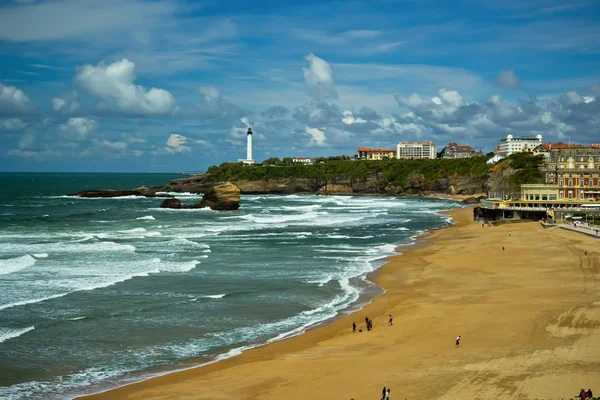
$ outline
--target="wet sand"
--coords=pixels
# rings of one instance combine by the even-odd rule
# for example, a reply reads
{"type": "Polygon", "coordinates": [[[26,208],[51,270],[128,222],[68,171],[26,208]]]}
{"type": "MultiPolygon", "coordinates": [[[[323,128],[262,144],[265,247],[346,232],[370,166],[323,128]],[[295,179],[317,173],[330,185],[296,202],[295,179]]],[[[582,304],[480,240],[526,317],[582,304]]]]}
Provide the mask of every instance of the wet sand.
{"type": "Polygon", "coordinates": [[[489,227],[471,222],[472,209],[449,211],[457,224],[422,238],[419,244],[392,258],[374,279],[387,293],[376,298],[362,310],[296,337],[245,352],[241,355],[206,366],[166,375],[85,398],[90,399],[299,399],[379,399],[383,385],[391,388],[391,399],[438,398],[442,399],[489,398],[550,399],[573,398],[583,386],[600,395],[600,240],[576,233],[557,229],[545,230],[536,222],[489,227]],[[374,331],[365,332],[365,315],[373,319],[374,331]],[[461,348],[454,348],[456,335],[462,336],[461,348]],[[351,332],[353,320],[363,332],[351,332]],[[388,326],[388,313],[394,316],[394,326],[388,326]]]}

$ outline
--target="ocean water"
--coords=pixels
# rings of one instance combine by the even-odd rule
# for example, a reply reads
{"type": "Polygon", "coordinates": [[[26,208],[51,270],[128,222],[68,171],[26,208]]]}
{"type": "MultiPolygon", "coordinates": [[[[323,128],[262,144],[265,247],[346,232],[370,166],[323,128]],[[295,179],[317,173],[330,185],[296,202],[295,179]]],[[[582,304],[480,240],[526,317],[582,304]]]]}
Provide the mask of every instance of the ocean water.
{"type": "MultiPolygon", "coordinates": [[[[0,391],[1,399],[65,399],[110,388],[157,374],[197,365],[237,354],[245,349],[301,333],[309,327],[340,315],[381,290],[366,279],[366,274],[378,268],[403,245],[410,245],[423,230],[444,227],[450,221],[438,212],[456,207],[456,203],[442,200],[384,197],[243,195],[240,210],[229,212],[159,209],[160,200],[134,197],[110,199],[81,199],[64,196],[69,192],[95,188],[125,188],[160,185],[178,175],[160,174],[0,174],[0,391]]],[[[177,194],[184,202],[195,203],[202,196],[177,194]]]]}

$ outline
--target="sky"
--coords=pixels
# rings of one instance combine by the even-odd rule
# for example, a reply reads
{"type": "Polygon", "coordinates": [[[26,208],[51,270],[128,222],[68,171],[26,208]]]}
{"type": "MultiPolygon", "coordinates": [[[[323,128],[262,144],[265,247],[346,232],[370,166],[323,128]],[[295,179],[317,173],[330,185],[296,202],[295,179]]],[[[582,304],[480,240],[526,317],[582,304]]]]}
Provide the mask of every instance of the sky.
{"type": "Polygon", "coordinates": [[[544,142],[600,143],[600,1],[506,0],[463,0],[280,1],[264,0],[193,1],[99,0],[0,0],[0,171],[97,172],[185,172],[206,170],[208,166],[246,158],[246,128],[253,127],[254,159],[354,155],[358,147],[394,148],[399,141],[435,141],[439,150],[450,141],[491,152],[505,135],[543,135],[544,142]]]}

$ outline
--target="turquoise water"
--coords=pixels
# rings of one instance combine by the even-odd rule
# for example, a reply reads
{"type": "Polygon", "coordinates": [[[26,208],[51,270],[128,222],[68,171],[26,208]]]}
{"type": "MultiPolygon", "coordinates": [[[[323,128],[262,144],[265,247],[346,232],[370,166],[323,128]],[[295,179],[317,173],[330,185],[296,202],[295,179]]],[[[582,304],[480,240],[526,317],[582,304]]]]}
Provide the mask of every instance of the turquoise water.
{"type": "MultiPolygon", "coordinates": [[[[456,203],[440,200],[384,197],[244,195],[238,211],[220,212],[203,209],[177,210],[159,209],[161,200],[135,197],[112,199],[81,199],[64,196],[73,191],[98,188],[125,188],[162,185],[178,175],[156,174],[0,174],[0,319],[0,399],[61,399],[114,387],[164,371],[188,367],[239,353],[245,348],[299,334],[312,325],[334,317],[358,302],[362,293],[378,291],[364,276],[384,263],[383,257],[394,254],[399,245],[408,245],[425,230],[447,226],[449,220],[437,212],[456,207],[456,203]]],[[[195,203],[201,196],[177,194],[184,202],[195,203]]]]}

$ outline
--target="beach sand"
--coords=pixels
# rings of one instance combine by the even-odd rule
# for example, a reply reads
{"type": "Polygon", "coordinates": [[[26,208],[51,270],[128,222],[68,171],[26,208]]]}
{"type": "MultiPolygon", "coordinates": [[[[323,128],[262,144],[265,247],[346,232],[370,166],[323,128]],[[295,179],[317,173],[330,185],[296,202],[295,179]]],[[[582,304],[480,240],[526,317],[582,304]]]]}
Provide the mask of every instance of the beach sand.
{"type": "Polygon", "coordinates": [[[238,356],[203,367],[170,374],[86,398],[97,399],[379,399],[383,385],[391,388],[391,399],[438,398],[442,399],[489,398],[549,399],[572,398],[582,388],[592,388],[596,395],[600,395],[600,240],[576,233],[557,229],[545,230],[536,222],[487,227],[472,222],[472,209],[450,211],[457,224],[420,239],[417,245],[392,258],[376,276],[376,283],[388,291],[362,310],[296,337],[245,352],[238,356]],[[365,315],[373,319],[374,331],[365,332],[365,315]],[[363,332],[352,333],[351,325],[354,320],[363,332]],[[455,348],[456,335],[462,336],[461,348],[455,348]],[[388,314],[393,314],[394,326],[387,326],[388,314]]]}

